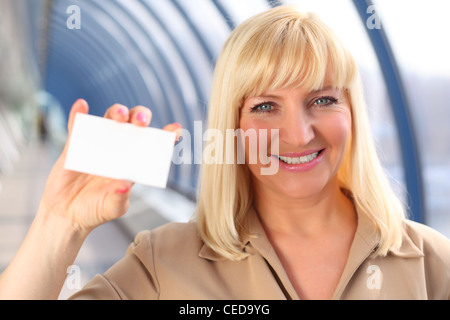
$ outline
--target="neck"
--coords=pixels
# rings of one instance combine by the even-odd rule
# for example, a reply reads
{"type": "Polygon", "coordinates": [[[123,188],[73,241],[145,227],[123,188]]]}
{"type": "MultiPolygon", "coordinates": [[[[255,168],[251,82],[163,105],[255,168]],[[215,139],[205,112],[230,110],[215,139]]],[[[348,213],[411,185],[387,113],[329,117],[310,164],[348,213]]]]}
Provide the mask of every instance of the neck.
{"type": "Polygon", "coordinates": [[[325,188],[318,194],[305,198],[292,198],[282,194],[278,194],[267,188],[261,187],[255,189],[255,199],[254,204],[263,225],[267,232],[293,235],[314,236],[323,236],[325,230],[330,230],[337,231],[343,228],[354,228],[356,225],[356,213],[352,202],[342,191],[336,181],[325,188]]]}

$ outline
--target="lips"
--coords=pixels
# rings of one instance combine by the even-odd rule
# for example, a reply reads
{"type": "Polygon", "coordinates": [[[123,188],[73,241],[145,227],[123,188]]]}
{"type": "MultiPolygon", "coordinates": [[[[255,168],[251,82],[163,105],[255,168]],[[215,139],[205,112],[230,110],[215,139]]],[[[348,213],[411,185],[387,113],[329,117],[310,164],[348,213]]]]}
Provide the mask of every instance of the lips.
{"type": "Polygon", "coordinates": [[[305,152],[299,153],[285,153],[278,155],[272,155],[279,160],[280,167],[285,169],[289,171],[307,171],[315,167],[323,158],[324,152],[325,154],[326,149],[318,149],[314,150],[310,150],[305,152]]]}
{"type": "Polygon", "coordinates": [[[280,155],[275,155],[279,160],[287,164],[292,164],[296,165],[305,164],[310,162],[317,158],[325,149],[319,149],[321,150],[316,150],[308,151],[301,153],[287,153],[280,155]]]}

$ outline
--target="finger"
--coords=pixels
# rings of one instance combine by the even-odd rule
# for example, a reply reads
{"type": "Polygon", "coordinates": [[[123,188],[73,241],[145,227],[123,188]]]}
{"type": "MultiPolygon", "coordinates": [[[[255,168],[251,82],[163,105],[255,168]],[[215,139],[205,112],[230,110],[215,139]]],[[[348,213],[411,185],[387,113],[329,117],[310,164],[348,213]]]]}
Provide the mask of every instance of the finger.
{"type": "Polygon", "coordinates": [[[152,117],[152,113],[150,109],[143,106],[137,106],[130,110],[130,113],[129,122],[136,125],[141,126],[149,126],[152,117]]]}
{"type": "Polygon", "coordinates": [[[129,181],[120,181],[120,180],[116,182],[114,186],[114,190],[117,195],[124,195],[129,194],[131,190],[134,185],[135,184],[129,181]]]}
{"type": "Polygon", "coordinates": [[[67,151],[73,126],[74,124],[76,114],[79,113],[87,114],[89,110],[89,107],[87,102],[83,99],[78,99],[72,106],[69,115],[67,129],[68,127],[68,138],[67,140],[62,154],[64,155],[67,151]]]}
{"type": "Polygon", "coordinates": [[[175,132],[176,134],[175,142],[177,142],[180,138],[182,134],[182,126],[178,123],[173,123],[168,125],[167,125],[162,129],[164,130],[172,132],[175,132]]]}
{"type": "Polygon", "coordinates": [[[115,104],[106,110],[104,117],[110,119],[120,122],[128,122],[129,120],[129,111],[127,107],[123,105],[119,104],[115,104]]]}
{"type": "Polygon", "coordinates": [[[68,125],[68,131],[70,136],[70,132],[71,133],[76,114],[78,113],[82,113],[87,114],[89,110],[89,107],[87,102],[83,99],[78,99],[72,106],[72,107],[69,114],[68,125]]]}
{"type": "Polygon", "coordinates": [[[131,190],[134,184],[134,183],[127,181],[118,180],[113,183],[112,187],[111,200],[112,207],[110,212],[115,212],[111,218],[115,219],[123,215],[128,211],[129,203],[129,199],[131,194],[131,190]]]}

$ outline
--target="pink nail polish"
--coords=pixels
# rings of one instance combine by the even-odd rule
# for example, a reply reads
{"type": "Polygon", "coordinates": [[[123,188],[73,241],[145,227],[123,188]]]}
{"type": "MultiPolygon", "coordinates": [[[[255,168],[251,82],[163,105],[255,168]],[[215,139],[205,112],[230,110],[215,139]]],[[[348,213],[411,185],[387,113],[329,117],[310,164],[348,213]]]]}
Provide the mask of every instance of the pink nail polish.
{"type": "Polygon", "coordinates": [[[117,113],[123,116],[126,116],[127,112],[125,109],[121,108],[120,107],[117,111],[117,113]]]}
{"type": "Polygon", "coordinates": [[[140,112],[139,114],[138,112],[137,119],[137,120],[143,123],[147,123],[148,122],[148,118],[146,114],[142,112],[140,112]]]}
{"type": "Polygon", "coordinates": [[[125,189],[121,189],[117,190],[117,193],[122,194],[124,194],[128,192],[131,188],[123,188],[125,189]]]}

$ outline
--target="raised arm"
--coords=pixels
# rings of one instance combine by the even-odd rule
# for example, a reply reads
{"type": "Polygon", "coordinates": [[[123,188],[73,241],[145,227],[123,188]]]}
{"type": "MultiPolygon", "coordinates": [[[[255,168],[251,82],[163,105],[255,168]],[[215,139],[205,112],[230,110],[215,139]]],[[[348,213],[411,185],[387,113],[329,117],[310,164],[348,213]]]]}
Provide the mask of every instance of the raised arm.
{"type": "MultiPolygon", "coordinates": [[[[83,100],[78,100],[73,104],[69,117],[68,126],[69,138],[61,155],[55,164],[48,178],[46,187],[36,216],[24,241],[10,264],[0,277],[0,299],[57,299],[65,280],[67,267],[73,263],[84,241],[89,233],[98,226],[104,223],[115,219],[125,214],[128,208],[130,192],[133,185],[131,182],[115,180],[65,170],[64,165],[74,119],[77,112],[88,113],[88,104],[83,100]]],[[[140,106],[129,110],[123,105],[115,105],[107,110],[105,117],[121,122],[128,122],[140,126],[149,126],[151,119],[151,113],[149,109],[140,106]]],[[[175,131],[177,127],[169,124],[165,130],[175,131]]]]}

